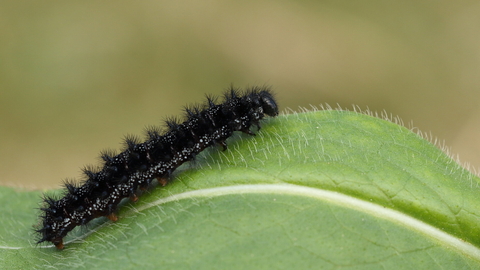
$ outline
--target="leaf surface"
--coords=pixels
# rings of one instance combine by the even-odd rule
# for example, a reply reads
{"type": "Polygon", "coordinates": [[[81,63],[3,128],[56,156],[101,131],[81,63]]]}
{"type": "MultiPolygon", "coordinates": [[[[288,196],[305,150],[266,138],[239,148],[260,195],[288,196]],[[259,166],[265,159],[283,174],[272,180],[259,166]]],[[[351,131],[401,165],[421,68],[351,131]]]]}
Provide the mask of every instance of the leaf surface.
{"type": "Polygon", "coordinates": [[[181,167],[170,184],[163,188],[156,187],[142,195],[137,203],[125,202],[119,214],[121,219],[115,224],[101,217],[85,228],[78,228],[67,236],[66,250],[58,251],[50,245],[35,245],[32,225],[37,223],[40,193],[20,191],[7,188],[0,189],[2,218],[0,269],[41,269],[89,268],[130,269],[161,267],[167,269],[245,269],[246,264],[255,269],[303,268],[336,269],[480,269],[479,178],[464,169],[436,147],[408,129],[387,121],[355,112],[330,110],[286,115],[265,121],[257,136],[237,135],[227,141],[229,150],[208,149],[198,156],[196,162],[181,167]]]}

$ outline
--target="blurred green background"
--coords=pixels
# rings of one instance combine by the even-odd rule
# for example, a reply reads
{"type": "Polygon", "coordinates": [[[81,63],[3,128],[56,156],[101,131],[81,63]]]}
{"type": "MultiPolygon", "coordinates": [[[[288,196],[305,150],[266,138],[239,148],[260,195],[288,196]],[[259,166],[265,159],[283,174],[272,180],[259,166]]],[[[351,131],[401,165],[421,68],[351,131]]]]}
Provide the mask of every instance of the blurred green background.
{"type": "Polygon", "coordinates": [[[63,179],[78,177],[83,164],[97,164],[99,151],[107,148],[118,149],[124,134],[141,135],[145,126],[161,123],[165,117],[179,115],[183,105],[204,101],[204,93],[219,94],[232,83],[236,86],[272,85],[282,109],[323,104],[352,108],[352,104],[375,111],[386,111],[445,142],[463,163],[470,163],[474,169],[480,167],[480,72],[480,1],[427,1],[423,0],[373,1],[297,1],[1,1],[0,13],[0,184],[33,188],[58,187],[63,179]]]}

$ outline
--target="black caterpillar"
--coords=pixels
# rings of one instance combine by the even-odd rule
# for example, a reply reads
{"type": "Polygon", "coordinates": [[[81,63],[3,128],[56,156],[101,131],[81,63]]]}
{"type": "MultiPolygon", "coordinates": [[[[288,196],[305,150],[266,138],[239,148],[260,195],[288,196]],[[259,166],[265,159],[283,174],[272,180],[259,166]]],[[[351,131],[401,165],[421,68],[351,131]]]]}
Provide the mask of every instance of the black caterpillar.
{"type": "Polygon", "coordinates": [[[62,198],[58,199],[45,196],[42,210],[41,221],[42,227],[36,231],[41,235],[37,243],[48,241],[52,242],[59,250],[64,248],[63,239],[69,231],[80,225],[85,225],[94,218],[105,216],[114,222],[118,219],[116,213],[119,204],[125,197],[136,202],[138,189],[145,190],[153,180],[157,179],[160,185],[165,186],[168,182],[173,171],[185,162],[193,160],[195,156],[208,147],[217,144],[222,146],[224,151],[227,147],[225,141],[237,130],[251,135],[255,135],[250,129],[253,125],[260,129],[259,121],[266,115],[273,116],[278,115],[278,106],[270,90],[266,87],[254,87],[249,89],[242,94],[232,87],[224,94],[224,102],[216,105],[213,98],[207,97],[206,104],[185,109],[186,119],[182,124],[172,120],[166,121],[167,130],[162,136],[157,128],[147,128],[148,139],[140,144],[136,138],[125,138],[125,149],[119,154],[105,152],[100,155],[104,162],[97,170],[87,169],[83,170],[86,180],[80,185],[65,183],[66,190],[62,198]]]}

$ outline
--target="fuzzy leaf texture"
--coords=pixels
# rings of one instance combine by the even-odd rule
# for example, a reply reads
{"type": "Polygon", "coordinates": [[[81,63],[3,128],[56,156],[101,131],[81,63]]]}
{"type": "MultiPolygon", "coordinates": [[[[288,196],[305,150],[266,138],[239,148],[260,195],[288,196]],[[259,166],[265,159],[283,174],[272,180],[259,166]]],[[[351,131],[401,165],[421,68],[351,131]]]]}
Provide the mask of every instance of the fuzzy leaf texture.
{"type": "Polygon", "coordinates": [[[121,208],[118,221],[114,223],[104,218],[97,219],[86,227],[74,229],[66,238],[66,248],[60,251],[51,245],[35,245],[32,224],[36,224],[41,193],[16,191],[10,188],[1,188],[0,269],[264,269],[480,269],[480,213],[479,178],[463,168],[431,143],[406,128],[385,120],[354,112],[327,110],[285,115],[263,121],[257,136],[238,134],[227,140],[228,149],[222,152],[220,147],[207,149],[192,163],[183,165],[176,173],[172,182],[164,188],[158,187],[145,192],[136,203],[125,202],[121,208]]]}

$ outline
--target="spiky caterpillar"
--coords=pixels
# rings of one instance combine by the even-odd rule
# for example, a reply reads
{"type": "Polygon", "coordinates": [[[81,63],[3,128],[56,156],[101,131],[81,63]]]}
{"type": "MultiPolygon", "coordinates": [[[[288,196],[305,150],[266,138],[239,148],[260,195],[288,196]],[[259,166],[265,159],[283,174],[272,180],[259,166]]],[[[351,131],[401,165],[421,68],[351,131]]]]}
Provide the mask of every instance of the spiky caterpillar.
{"type": "Polygon", "coordinates": [[[195,156],[208,147],[217,144],[221,145],[225,151],[227,147],[225,142],[236,130],[252,135],[251,127],[256,126],[260,129],[259,121],[266,115],[271,116],[278,116],[278,106],[270,90],[266,87],[253,87],[242,94],[237,90],[232,88],[224,94],[224,102],[216,105],[212,98],[208,97],[206,104],[185,109],[186,113],[186,120],[182,123],[171,121],[166,122],[168,130],[162,135],[155,127],[147,130],[148,139],[140,144],[134,137],[125,139],[125,148],[120,154],[104,153],[101,156],[104,162],[98,170],[84,169],[86,179],[81,186],[70,183],[65,183],[66,190],[64,196],[58,200],[52,197],[44,196],[44,206],[41,210],[41,228],[35,231],[41,235],[38,244],[50,240],[59,250],[64,248],[63,239],[68,233],[77,226],[86,224],[94,218],[105,216],[113,221],[117,220],[116,212],[119,204],[125,197],[136,202],[138,189],[146,189],[155,178],[163,187],[167,184],[173,171],[185,162],[193,160],[195,156]]]}

